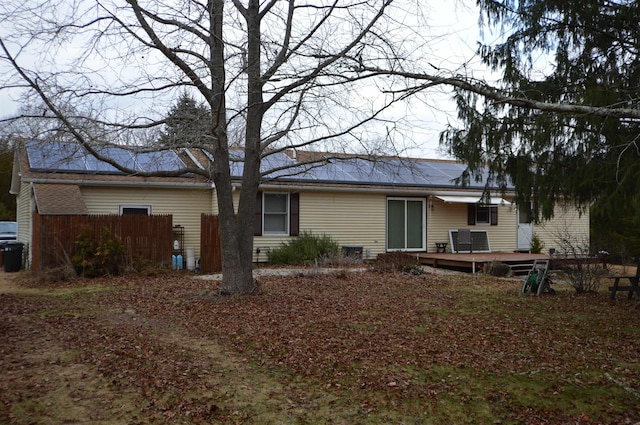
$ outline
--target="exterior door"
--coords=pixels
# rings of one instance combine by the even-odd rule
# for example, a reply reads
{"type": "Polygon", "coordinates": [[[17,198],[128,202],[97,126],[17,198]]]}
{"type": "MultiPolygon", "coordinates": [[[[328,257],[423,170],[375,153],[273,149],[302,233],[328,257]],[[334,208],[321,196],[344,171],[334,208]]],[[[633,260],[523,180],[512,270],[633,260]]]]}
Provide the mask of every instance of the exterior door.
{"type": "Polygon", "coordinates": [[[388,198],[387,203],[387,251],[425,251],[426,238],[425,207],[425,199],[409,198],[388,198]]]}
{"type": "Polygon", "coordinates": [[[519,252],[520,251],[529,251],[531,247],[531,243],[533,236],[533,225],[531,217],[531,209],[529,205],[528,205],[518,207],[517,242],[519,252]]]}

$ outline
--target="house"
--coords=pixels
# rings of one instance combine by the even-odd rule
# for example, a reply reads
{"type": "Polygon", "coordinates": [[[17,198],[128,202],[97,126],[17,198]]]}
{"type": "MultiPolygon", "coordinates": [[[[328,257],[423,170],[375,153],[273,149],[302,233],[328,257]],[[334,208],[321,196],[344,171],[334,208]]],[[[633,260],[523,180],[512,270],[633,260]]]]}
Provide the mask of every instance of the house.
{"type": "MultiPolygon", "coordinates": [[[[474,252],[509,252],[529,250],[533,233],[537,235],[547,249],[555,247],[557,239],[565,232],[583,236],[588,242],[589,222],[588,212],[581,214],[572,206],[558,207],[553,219],[540,225],[531,223],[527,209],[512,204],[513,192],[492,193],[488,203],[480,200],[485,185],[481,182],[461,189],[454,182],[466,166],[456,161],[390,158],[328,157],[312,167],[305,167],[300,153],[273,152],[263,159],[264,170],[277,170],[266,175],[260,187],[254,242],[254,261],[266,261],[268,251],[303,231],[329,235],[341,245],[361,249],[364,259],[374,259],[378,254],[390,251],[433,252],[446,246],[447,251],[456,251],[457,229],[471,229],[474,252]]],[[[123,174],[110,165],[98,160],[73,143],[26,141],[17,148],[11,191],[17,196],[19,231],[18,240],[28,245],[32,243],[32,213],[47,214],[173,214],[173,224],[184,227],[184,246],[193,248],[196,258],[207,254],[200,251],[201,214],[217,214],[215,186],[201,176],[187,175],[180,177],[145,177],[123,174]]],[[[141,170],[168,170],[186,166],[206,166],[211,159],[202,152],[172,151],[132,153],[123,149],[110,148],[109,156],[141,170]]],[[[241,189],[242,152],[237,152],[231,174],[238,177],[236,197],[241,189]]]]}

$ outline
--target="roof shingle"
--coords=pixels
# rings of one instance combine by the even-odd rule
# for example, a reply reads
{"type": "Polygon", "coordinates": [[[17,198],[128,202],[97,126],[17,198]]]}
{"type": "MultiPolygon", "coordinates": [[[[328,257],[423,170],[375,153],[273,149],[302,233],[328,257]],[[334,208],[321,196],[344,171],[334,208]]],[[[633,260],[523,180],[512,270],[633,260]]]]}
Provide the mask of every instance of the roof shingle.
{"type": "Polygon", "coordinates": [[[88,210],[85,203],[78,185],[62,184],[35,184],[34,189],[35,199],[39,214],[88,214],[88,210]]]}

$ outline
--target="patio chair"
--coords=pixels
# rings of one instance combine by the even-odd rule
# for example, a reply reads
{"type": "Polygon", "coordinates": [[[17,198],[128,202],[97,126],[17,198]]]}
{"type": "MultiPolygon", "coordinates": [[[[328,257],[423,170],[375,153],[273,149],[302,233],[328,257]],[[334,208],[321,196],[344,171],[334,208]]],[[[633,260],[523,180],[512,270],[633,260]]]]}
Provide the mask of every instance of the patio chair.
{"type": "Polygon", "coordinates": [[[464,251],[472,252],[472,238],[470,229],[458,229],[457,236],[456,252],[459,253],[461,250],[464,251]],[[467,247],[469,249],[463,249],[467,247]]]}

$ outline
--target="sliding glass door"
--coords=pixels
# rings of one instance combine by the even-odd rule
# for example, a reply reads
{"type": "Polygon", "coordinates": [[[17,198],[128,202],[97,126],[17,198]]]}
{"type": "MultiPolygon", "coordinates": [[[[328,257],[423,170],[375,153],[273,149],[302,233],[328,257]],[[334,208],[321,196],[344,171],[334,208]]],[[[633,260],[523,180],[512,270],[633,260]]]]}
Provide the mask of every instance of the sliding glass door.
{"type": "Polygon", "coordinates": [[[426,235],[425,216],[426,203],[424,199],[412,198],[388,198],[387,203],[387,250],[394,250],[421,251],[425,250],[426,235]]]}

